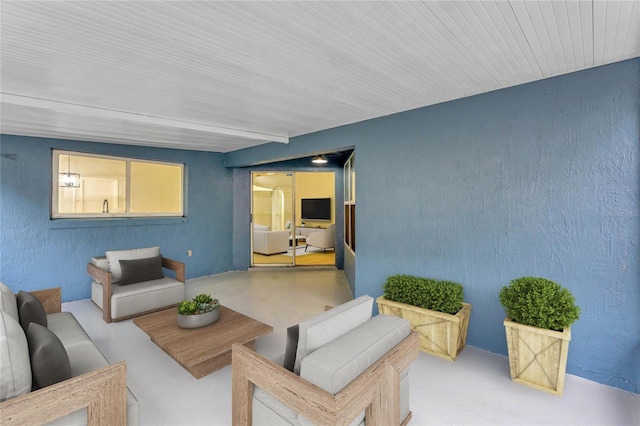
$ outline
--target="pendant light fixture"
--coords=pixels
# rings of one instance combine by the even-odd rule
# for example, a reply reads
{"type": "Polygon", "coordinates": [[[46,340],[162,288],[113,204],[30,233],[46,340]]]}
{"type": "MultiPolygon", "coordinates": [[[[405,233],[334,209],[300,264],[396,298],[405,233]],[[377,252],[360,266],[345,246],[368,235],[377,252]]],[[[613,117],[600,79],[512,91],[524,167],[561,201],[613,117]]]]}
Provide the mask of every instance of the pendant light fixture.
{"type": "Polygon", "coordinates": [[[59,187],[74,188],[80,188],[80,174],[76,173],[70,173],[70,155],[67,156],[68,162],[67,173],[59,173],[59,187]]]}
{"type": "Polygon", "coordinates": [[[321,155],[317,155],[312,161],[312,163],[317,164],[326,164],[327,162],[327,160],[321,155]]]}

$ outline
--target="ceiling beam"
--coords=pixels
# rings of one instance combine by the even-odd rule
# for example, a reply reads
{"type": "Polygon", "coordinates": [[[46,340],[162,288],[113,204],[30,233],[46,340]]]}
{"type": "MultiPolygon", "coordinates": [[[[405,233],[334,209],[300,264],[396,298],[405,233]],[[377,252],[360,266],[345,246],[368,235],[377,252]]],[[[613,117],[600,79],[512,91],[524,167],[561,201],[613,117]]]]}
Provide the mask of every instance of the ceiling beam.
{"type": "Polygon", "coordinates": [[[131,113],[62,102],[35,98],[7,93],[2,92],[0,98],[2,105],[15,105],[49,110],[99,118],[108,118],[121,120],[143,124],[147,124],[198,131],[215,134],[231,136],[241,138],[270,142],[289,143],[289,138],[285,136],[274,135],[242,130],[208,125],[141,114],[131,113]]]}

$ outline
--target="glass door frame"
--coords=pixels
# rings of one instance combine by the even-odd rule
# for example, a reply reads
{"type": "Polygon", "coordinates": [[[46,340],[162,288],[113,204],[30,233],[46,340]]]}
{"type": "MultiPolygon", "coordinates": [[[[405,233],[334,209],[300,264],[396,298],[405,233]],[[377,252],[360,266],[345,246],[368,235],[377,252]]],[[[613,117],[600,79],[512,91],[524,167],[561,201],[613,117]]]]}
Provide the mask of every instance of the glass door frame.
{"type": "MultiPolygon", "coordinates": [[[[251,253],[251,258],[250,263],[251,267],[269,267],[296,266],[295,233],[296,214],[295,197],[295,172],[286,170],[270,170],[268,171],[251,171],[251,176],[250,183],[251,187],[250,228],[251,243],[250,247],[251,253]],[[281,221],[284,225],[273,226],[273,216],[270,217],[269,231],[265,232],[289,231],[289,237],[291,256],[291,262],[284,261],[280,262],[277,260],[287,260],[280,257],[276,258],[275,256],[283,256],[279,253],[273,253],[275,262],[264,263],[255,261],[256,254],[262,255],[254,252],[255,240],[254,226],[256,225],[256,218],[260,216],[265,216],[264,212],[256,212],[260,209],[257,205],[259,200],[256,197],[256,192],[263,192],[261,191],[256,191],[256,178],[263,176],[284,176],[289,177],[290,189],[289,207],[290,215],[287,215],[286,194],[285,199],[284,216],[281,221]],[[290,229],[285,225],[290,222],[290,229]],[[283,229],[272,229],[276,227],[283,229]]],[[[289,187],[285,185],[275,185],[270,191],[279,190],[288,191],[289,187]]],[[[272,212],[273,205],[269,208],[272,212]]],[[[266,191],[270,189],[265,187],[266,191]]]]}

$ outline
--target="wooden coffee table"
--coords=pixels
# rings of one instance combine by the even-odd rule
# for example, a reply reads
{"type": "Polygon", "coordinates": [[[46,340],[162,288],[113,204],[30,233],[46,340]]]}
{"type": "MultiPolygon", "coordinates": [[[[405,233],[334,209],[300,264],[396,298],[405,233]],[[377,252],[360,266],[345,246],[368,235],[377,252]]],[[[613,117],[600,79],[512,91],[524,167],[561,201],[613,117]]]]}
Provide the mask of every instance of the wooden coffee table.
{"type": "Polygon", "coordinates": [[[205,327],[194,329],[183,329],[177,326],[177,310],[172,308],[136,318],[132,321],[147,334],[155,344],[161,348],[171,357],[198,379],[219,369],[231,364],[231,347],[233,343],[240,343],[255,350],[255,342],[257,338],[273,331],[272,327],[221,305],[219,321],[205,327]]]}

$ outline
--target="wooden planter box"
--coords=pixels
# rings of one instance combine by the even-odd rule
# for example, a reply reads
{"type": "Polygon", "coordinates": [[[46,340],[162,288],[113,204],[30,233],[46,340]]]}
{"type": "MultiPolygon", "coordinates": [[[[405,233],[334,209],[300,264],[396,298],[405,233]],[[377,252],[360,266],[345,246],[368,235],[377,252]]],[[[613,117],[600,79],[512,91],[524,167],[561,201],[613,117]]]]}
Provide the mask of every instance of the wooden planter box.
{"type": "Polygon", "coordinates": [[[562,332],[539,328],[518,323],[506,318],[504,322],[508,348],[511,380],[558,395],[563,393],[569,343],[571,339],[570,327],[566,327],[562,332]]]}
{"type": "Polygon", "coordinates": [[[400,317],[409,321],[413,330],[420,334],[420,350],[427,353],[449,360],[453,362],[465,346],[472,304],[464,303],[462,309],[455,315],[439,312],[389,300],[381,296],[376,299],[379,311],[382,314],[400,317]]]}

